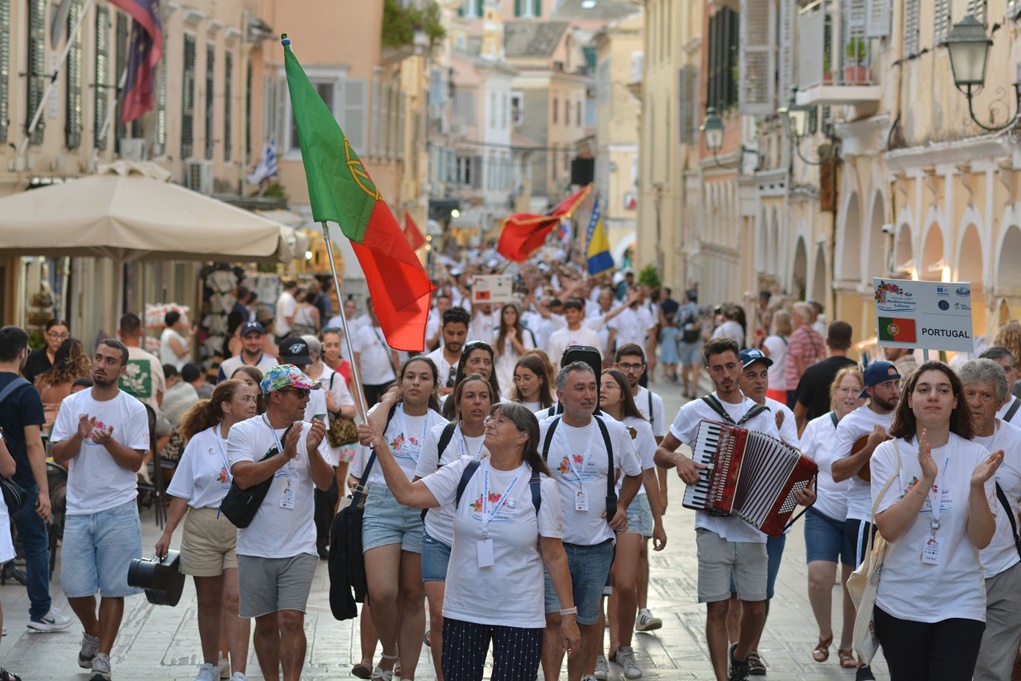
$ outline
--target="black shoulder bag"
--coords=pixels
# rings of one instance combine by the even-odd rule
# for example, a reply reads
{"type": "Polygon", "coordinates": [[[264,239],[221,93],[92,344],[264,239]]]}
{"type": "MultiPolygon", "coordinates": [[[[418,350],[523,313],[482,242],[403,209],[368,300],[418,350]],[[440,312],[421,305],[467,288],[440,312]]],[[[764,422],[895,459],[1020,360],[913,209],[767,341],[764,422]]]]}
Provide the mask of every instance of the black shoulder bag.
{"type": "MultiPolygon", "coordinates": [[[[244,489],[240,488],[236,479],[232,479],[231,485],[220,506],[220,512],[233,524],[239,529],[247,528],[251,523],[264,500],[275,476],[270,475],[266,480],[244,489]]],[[[260,461],[263,461],[279,453],[277,448],[273,446],[260,461]]],[[[281,442],[285,441],[294,424],[292,424],[285,432],[281,442]]]]}

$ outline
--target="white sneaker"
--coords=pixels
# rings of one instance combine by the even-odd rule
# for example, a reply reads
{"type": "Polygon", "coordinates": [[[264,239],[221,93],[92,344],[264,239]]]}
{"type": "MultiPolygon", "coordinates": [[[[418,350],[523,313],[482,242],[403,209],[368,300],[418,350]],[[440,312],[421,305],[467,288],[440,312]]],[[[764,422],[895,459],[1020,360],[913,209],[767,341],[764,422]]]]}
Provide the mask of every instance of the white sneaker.
{"type": "Polygon", "coordinates": [[[662,627],[662,620],[654,616],[649,609],[644,608],[639,611],[635,626],[635,631],[642,632],[654,631],[662,627]]]}
{"type": "Polygon", "coordinates": [[[597,657],[594,674],[594,678],[600,681],[606,681],[608,677],[609,665],[606,657],[602,655],[598,655],[597,657]]]}
{"type": "Polygon", "coordinates": [[[111,666],[108,654],[97,653],[93,659],[91,665],[91,672],[90,681],[111,681],[111,666]]]}
{"type": "Polygon", "coordinates": [[[221,655],[218,658],[219,679],[223,680],[231,678],[230,665],[229,660],[221,655]]]}
{"type": "Polygon", "coordinates": [[[100,642],[98,637],[83,633],[82,640],[78,657],[78,665],[84,669],[92,669],[92,662],[95,658],[98,652],[100,642]]]}
{"type": "Polygon", "coordinates": [[[218,666],[211,663],[204,663],[199,666],[199,671],[195,681],[219,681],[219,671],[218,666]]]}
{"type": "Polygon", "coordinates": [[[244,673],[240,672],[234,672],[230,678],[230,681],[247,681],[244,673]]]}
{"type": "Polygon", "coordinates": [[[630,680],[640,679],[642,676],[642,671],[636,661],[634,652],[632,647],[621,647],[617,650],[614,661],[622,668],[624,678],[630,680]]]}
{"type": "Polygon", "coordinates": [[[30,619],[27,627],[39,632],[52,632],[65,630],[71,626],[72,620],[59,609],[52,606],[47,614],[39,618],[30,619]]]}

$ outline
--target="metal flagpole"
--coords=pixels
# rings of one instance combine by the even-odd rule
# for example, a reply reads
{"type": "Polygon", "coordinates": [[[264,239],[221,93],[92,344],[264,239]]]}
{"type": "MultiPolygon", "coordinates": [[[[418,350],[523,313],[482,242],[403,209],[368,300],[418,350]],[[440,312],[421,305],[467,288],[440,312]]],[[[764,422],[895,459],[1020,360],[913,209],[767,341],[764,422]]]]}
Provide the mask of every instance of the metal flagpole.
{"type": "Polygon", "coordinates": [[[320,222],[326,244],[327,252],[335,288],[338,294],[339,310],[345,341],[351,361],[352,369],[351,373],[354,383],[356,402],[360,418],[363,423],[367,421],[367,408],[362,390],[362,383],[358,366],[354,359],[355,354],[344,306],[342,290],[335,263],[332,241],[327,221],[320,222]]]}
{"type": "MultiPolygon", "coordinates": [[[[115,96],[111,106],[106,107],[104,118],[100,127],[100,134],[98,139],[107,139],[113,115],[117,108],[118,101],[123,92],[126,82],[128,69],[126,65],[122,72],[115,92],[115,96]]],[[[98,157],[99,150],[94,144],[92,154],[94,159],[98,157]]],[[[115,147],[117,142],[114,142],[115,147]]]]}
{"type": "Polygon", "coordinates": [[[56,83],[61,67],[65,62],[71,48],[75,37],[80,29],[88,12],[95,0],[86,0],[80,12],[74,25],[69,32],[62,54],[50,78],[46,88],[28,127],[26,134],[18,150],[18,158],[23,157],[28,146],[32,135],[37,127],[51,93],[56,86],[56,83]]]}

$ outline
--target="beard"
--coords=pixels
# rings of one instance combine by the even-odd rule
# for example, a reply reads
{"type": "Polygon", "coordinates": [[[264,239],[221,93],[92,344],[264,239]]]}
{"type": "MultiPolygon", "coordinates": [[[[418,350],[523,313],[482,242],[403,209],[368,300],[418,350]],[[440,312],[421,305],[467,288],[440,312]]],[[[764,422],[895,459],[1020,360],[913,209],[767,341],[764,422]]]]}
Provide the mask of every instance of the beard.
{"type": "Polygon", "coordinates": [[[886,400],[873,396],[872,401],[877,405],[887,412],[893,411],[897,406],[900,397],[896,395],[891,398],[886,400]]]}
{"type": "Polygon", "coordinates": [[[103,389],[108,389],[116,385],[118,381],[118,378],[106,379],[102,380],[97,378],[94,375],[92,378],[94,386],[103,389]]]}

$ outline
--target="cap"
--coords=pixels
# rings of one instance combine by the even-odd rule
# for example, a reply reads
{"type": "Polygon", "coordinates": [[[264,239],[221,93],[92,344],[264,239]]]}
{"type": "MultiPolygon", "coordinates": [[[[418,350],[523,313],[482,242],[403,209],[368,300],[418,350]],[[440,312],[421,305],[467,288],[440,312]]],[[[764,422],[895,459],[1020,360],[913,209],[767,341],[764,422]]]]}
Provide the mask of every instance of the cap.
{"type": "Polygon", "coordinates": [[[312,390],[321,388],[319,381],[308,378],[299,368],[291,364],[283,364],[271,368],[266,372],[265,377],[260,384],[261,393],[265,394],[287,388],[307,389],[312,390]]]}
{"type": "Polygon", "coordinates": [[[242,326],[240,335],[243,336],[253,332],[262,335],[265,333],[264,328],[260,323],[252,321],[244,323],[242,326]]]}
{"type": "Polygon", "coordinates": [[[279,361],[283,364],[308,365],[312,363],[310,356],[308,345],[305,340],[298,336],[289,336],[279,343],[279,361]]]}
{"type": "Polygon", "coordinates": [[[740,350],[739,356],[742,363],[742,367],[745,368],[756,362],[763,362],[767,368],[775,363],[759,349],[751,348],[751,349],[740,350]]]}
{"type": "MultiPolygon", "coordinates": [[[[894,364],[884,361],[877,361],[868,365],[863,372],[863,379],[865,388],[874,386],[887,381],[902,378],[894,364]]],[[[868,396],[864,388],[858,398],[864,398],[868,396]]]]}

